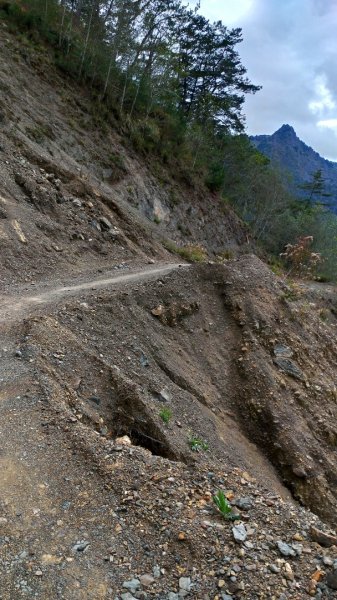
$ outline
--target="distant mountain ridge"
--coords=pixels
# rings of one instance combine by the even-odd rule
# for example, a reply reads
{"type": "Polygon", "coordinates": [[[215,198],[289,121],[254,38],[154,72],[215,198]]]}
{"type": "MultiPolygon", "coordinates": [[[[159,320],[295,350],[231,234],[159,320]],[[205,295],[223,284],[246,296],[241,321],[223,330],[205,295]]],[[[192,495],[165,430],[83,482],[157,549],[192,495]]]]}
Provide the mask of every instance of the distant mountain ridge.
{"type": "Polygon", "coordinates": [[[291,176],[290,187],[292,192],[298,196],[302,196],[306,193],[302,191],[297,186],[312,180],[313,173],[320,169],[325,183],[325,191],[332,196],[327,199],[333,211],[337,213],[337,163],[328,160],[323,158],[309,146],[299,139],[293,127],[287,124],[285,124],[272,135],[259,135],[250,137],[253,144],[276,165],[291,176]]]}

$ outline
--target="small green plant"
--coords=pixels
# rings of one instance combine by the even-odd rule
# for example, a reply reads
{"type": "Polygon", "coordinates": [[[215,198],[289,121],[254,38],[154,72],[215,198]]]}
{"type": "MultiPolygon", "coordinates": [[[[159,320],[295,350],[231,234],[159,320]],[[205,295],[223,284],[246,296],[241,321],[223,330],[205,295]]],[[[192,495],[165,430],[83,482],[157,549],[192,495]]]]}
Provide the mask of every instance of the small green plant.
{"type": "Polygon", "coordinates": [[[164,407],[166,408],[161,409],[159,415],[165,424],[167,425],[172,417],[173,414],[171,409],[164,407]]]}
{"type": "Polygon", "coordinates": [[[161,223],[161,220],[159,216],[157,215],[155,215],[153,221],[154,219],[154,223],[158,225],[161,223]]]}
{"type": "Polygon", "coordinates": [[[209,443],[199,438],[194,435],[191,435],[188,442],[191,450],[195,452],[206,451],[209,449],[209,443]]]}
{"type": "Polygon", "coordinates": [[[207,255],[206,251],[202,246],[196,245],[188,244],[184,246],[179,246],[170,240],[165,240],[163,243],[164,247],[171,252],[177,254],[187,261],[192,262],[203,262],[207,259],[207,255]]]}
{"type": "Polygon", "coordinates": [[[233,514],[233,511],[231,506],[222,490],[218,490],[218,491],[213,497],[213,501],[216,506],[218,510],[224,518],[232,520],[236,520],[240,518],[239,515],[237,515],[233,514]]]}
{"type": "Polygon", "coordinates": [[[323,308],[319,312],[319,316],[322,321],[325,322],[328,320],[329,312],[328,310],[323,308]]]}

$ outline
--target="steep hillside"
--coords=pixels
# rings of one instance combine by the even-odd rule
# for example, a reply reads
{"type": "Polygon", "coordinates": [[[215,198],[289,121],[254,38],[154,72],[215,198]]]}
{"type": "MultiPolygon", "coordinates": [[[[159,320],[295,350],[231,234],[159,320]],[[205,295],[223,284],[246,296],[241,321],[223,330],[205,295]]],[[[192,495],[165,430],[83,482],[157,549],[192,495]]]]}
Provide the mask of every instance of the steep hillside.
{"type": "Polygon", "coordinates": [[[271,159],[274,163],[291,176],[290,187],[299,197],[305,193],[297,188],[298,186],[306,182],[311,181],[313,173],[318,170],[322,170],[322,174],[325,182],[326,190],[332,196],[328,200],[335,212],[337,209],[337,164],[325,159],[298,138],[293,128],[289,125],[281,125],[283,126],[272,135],[262,135],[252,136],[251,139],[255,146],[264,154],[271,159]]]}
{"type": "Polygon", "coordinates": [[[292,600],[336,598],[337,583],[337,512],[336,422],[337,304],[335,287],[309,282],[288,282],[277,276],[255,255],[247,253],[246,229],[217,196],[175,178],[154,158],[137,155],[126,136],[99,118],[86,91],[58,73],[49,61],[48,49],[11,36],[3,24],[0,30],[0,178],[0,372],[0,487],[0,567],[2,600],[37,598],[44,600],[180,600],[185,597],[200,600],[292,600]],[[173,238],[179,246],[199,243],[209,251],[201,265],[179,264],[177,253],[171,253],[173,238]]]}
{"type": "Polygon", "coordinates": [[[154,240],[172,237],[179,242],[199,242],[211,251],[222,251],[231,247],[236,248],[247,240],[242,227],[233,213],[223,207],[219,199],[196,189],[175,183],[165,169],[151,159],[151,169],[134,153],[126,140],[105,124],[93,110],[92,102],[82,89],[60,77],[50,63],[47,49],[39,47],[36,51],[31,45],[8,34],[4,23],[0,31],[1,61],[0,108],[1,113],[0,136],[0,166],[2,182],[1,199],[1,253],[2,275],[36,278],[53,270],[55,274],[91,265],[118,264],[138,258],[142,260],[153,256],[154,248],[158,257],[167,254],[154,240]],[[147,224],[139,219],[141,214],[149,219],[147,224]],[[155,166],[159,175],[154,177],[155,166]]]}

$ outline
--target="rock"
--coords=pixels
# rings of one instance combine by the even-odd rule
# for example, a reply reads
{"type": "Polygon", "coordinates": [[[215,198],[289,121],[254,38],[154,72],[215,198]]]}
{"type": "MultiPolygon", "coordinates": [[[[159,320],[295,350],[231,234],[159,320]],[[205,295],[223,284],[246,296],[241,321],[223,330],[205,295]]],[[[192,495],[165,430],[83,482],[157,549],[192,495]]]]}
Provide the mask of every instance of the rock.
{"type": "Polygon", "coordinates": [[[304,377],[303,373],[295,363],[295,362],[290,359],[281,357],[277,357],[274,359],[274,363],[284,372],[290,376],[294,378],[298,379],[302,381],[305,381],[305,377],[304,377]]]}
{"type": "Polygon", "coordinates": [[[222,594],[221,597],[222,600],[233,600],[233,596],[226,594],[222,594]]]}
{"type": "Polygon", "coordinates": [[[288,557],[295,557],[296,555],[296,551],[290,546],[284,542],[280,541],[277,541],[277,546],[279,551],[283,556],[288,557]]]}
{"type": "Polygon", "coordinates": [[[115,227],[112,227],[109,231],[108,229],[108,233],[111,238],[115,240],[116,239],[121,235],[121,233],[119,229],[115,227]]]}
{"type": "Polygon", "coordinates": [[[152,315],[155,316],[159,317],[163,315],[165,311],[165,307],[162,305],[158,305],[158,306],[152,309],[151,312],[152,315]]]}
{"type": "Polygon", "coordinates": [[[131,446],[132,444],[131,439],[126,435],[124,435],[124,436],[116,438],[116,440],[115,441],[117,445],[131,446]]]}
{"type": "Polygon", "coordinates": [[[337,590],[337,569],[327,574],[326,583],[328,587],[334,590],[337,590]]]}
{"type": "Polygon", "coordinates": [[[180,600],[180,598],[179,594],[173,592],[169,592],[168,597],[167,595],[167,600],[180,600]]]}
{"type": "Polygon", "coordinates": [[[92,227],[96,229],[96,230],[100,232],[102,231],[101,226],[96,220],[92,220],[91,223],[92,227]]]}
{"type": "Polygon", "coordinates": [[[140,363],[142,367],[149,367],[150,364],[148,359],[146,355],[142,352],[140,358],[140,363]]]}
{"type": "Polygon", "coordinates": [[[17,349],[15,353],[15,356],[19,358],[22,358],[22,351],[19,349],[17,349]]]}
{"type": "Polygon", "coordinates": [[[121,596],[122,600],[137,600],[137,598],[130,593],[128,592],[126,593],[121,594],[121,596]]]}
{"type": "Polygon", "coordinates": [[[154,582],[155,580],[153,576],[149,574],[145,574],[141,576],[140,577],[140,582],[142,586],[146,587],[151,586],[154,582]]]}
{"type": "Polygon", "coordinates": [[[83,207],[82,206],[82,204],[81,200],[80,200],[76,198],[77,199],[74,199],[72,203],[73,203],[73,205],[79,208],[83,207]]]}
{"type": "Polygon", "coordinates": [[[91,544],[87,541],[81,540],[83,541],[79,541],[73,546],[73,550],[79,552],[85,552],[89,546],[91,544]]]}
{"type": "Polygon", "coordinates": [[[238,524],[233,527],[232,530],[233,535],[236,542],[243,542],[246,540],[247,536],[247,531],[244,525],[242,524],[238,524]]]}
{"type": "Polygon", "coordinates": [[[181,577],[179,580],[179,586],[180,590],[182,590],[188,592],[190,591],[192,586],[191,579],[188,577],[181,577]]]}
{"type": "Polygon", "coordinates": [[[156,564],[153,568],[153,574],[154,578],[158,579],[159,577],[160,579],[161,574],[160,567],[157,565],[156,564]]]}
{"type": "Polygon", "coordinates": [[[281,569],[275,565],[274,564],[270,564],[268,567],[271,572],[275,574],[276,574],[280,573],[281,569]]]}
{"type": "Polygon", "coordinates": [[[156,393],[154,394],[157,400],[161,402],[170,402],[172,398],[171,394],[169,392],[166,388],[164,388],[158,392],[154,392],[156,393]]]}
{"type": "Polygon", "coordinates": [[[293,354],[293,352],[291,348],[285,345],[281,344],[276,344],[274,347],[274,355],[277,357],[288,358],[292,358],[293,354]]]}
{"type": "Polygon", "coordinates": [[[35,576],[40,577],[42,577],[43,573],[41,570],[37,570],[36,572],[35,570],[35,576]]]}
{"type": "Polygon", "coordinates": [[[285,567],[285,574],[284,572],[285,579],[290,580],[288,581],[293,581],[294,579],[294,574],[291,567],[289,563],[285,563],[284,569],[285,567]]]}
{"type": "Polygon", "coordinates": [[[310,530],[310,535],[312,540],[322,546],[326,547],[330,547],[334,545],[337,545],[337,536],[330,534],[324,532],[318,529],[311,525],[310,530]]]}
{"type": "Polygon", "coordinates": [[[107,218],[103,216],[104,217],[99,217],[98,221],[101,226],[102,230],[106,230],[105,231],[112,229],[113,225],[112,224],[107,218]]]}
{"type": "Polygon", "coordinates": [[[248,511],[249,510],[253,507],[253,499],[250,497],[241,497],[234,501],[233,504],[237,507],[242,510],[248,511]]]}
{"type": "Polygon", "coordinates": [[[139,579],[134,578],[131,580],[123,582],[122,587],[129,590],[133,593],[137,591],[141,584],[139,579]]]}

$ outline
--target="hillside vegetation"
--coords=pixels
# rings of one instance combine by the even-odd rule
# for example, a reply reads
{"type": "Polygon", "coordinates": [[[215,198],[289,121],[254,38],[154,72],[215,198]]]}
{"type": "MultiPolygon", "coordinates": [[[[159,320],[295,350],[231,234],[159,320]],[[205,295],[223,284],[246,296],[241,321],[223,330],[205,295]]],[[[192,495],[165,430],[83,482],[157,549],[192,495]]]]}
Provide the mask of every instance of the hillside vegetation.
{"type": "MultiPolygon", "coordinates": [[[[59,3],[55,0],[30,0],[25,3],[2,0],[0,6],[8,25],[22,37],[22,41],[41,51],[47,46],[54,64],[77,83],[84,83],[90,97],[90,109],[96,126],[104,130],[112,126],[139,154],[144,156],[155,175],[172,173],[175,180],[198,189],[205,197],[205,212],[209,210],[208,190],[220,196],[224,211],[229,204],[247,225],[254,240],[278,262],[286,244],[295,244],[299,237],[313,236],[313,251],[323,256],[316,268],[316,274],[326,279],[336,279],[337,219],[321,203],[299,202],[298,196],[289,190],[285,175],[278,172],[250,143],[244,132],[243,106],[245,95],[257,92],[260,88],[250,82],[236,48],[242,39],[241,29],[229,29],[220,22],[211,23],[196,10],[187,9],[180,0],[113,0],[108,1],[86,0],[59,3]]],[[[117,177],[123,174],[124,166],[120,154],[110,157],[117,177]]],[[[34,134],[37,141],[52,135],[48,124],[42,124],[34,134]]],[[[182,223],[182,238],[190,231],[188,224],[182,223]]],[[[164,216],[157,214],[153,218],[159,223],[164,216]]],[[[174,190],[171,195],[171,204],[176,201],[174,190]]]]}

